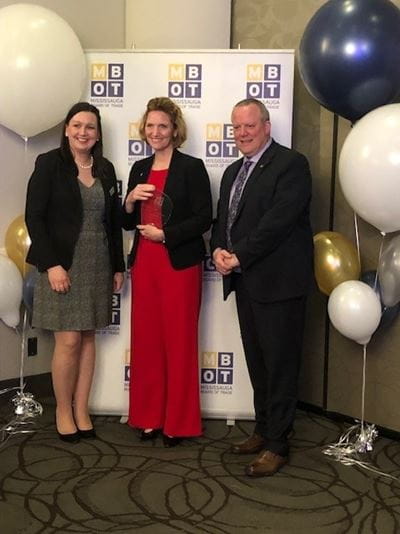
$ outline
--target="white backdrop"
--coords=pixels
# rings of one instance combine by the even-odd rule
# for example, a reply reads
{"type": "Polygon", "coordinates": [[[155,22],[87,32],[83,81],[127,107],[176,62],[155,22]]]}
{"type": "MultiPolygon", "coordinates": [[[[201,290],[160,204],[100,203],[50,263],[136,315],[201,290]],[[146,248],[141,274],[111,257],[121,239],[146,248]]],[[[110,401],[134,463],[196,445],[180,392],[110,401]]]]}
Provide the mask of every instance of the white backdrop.
{"type": "MultiPolygon", "coordinates": [[[[235,148],[230,121],[231,107],[242,98],[255,97],[263,101],[270,111],[273,137],[285,146],[291,146],[294,58],[294,50],[219,50],[212,51],[88,51],[89,85],[84,98],[99,107],[102,115],[105,155],[114,163],[120,183],[120,194],[124,197],[130,167],[133,162],[150,154],[149,148],[140,140],[137,127],[148,100],[155,96],[171,96],[183,110],[188,127],[188,139],[182,150],[203,159],[210,175],[215,211],[220,181],[224,168],[240,156],[235,148]]],[[[232,419],[253,417],[252,395],[241,343],[233,295],[223,303],[221,278],[208,258],[205,263],[202,307],[200,323],[199,364],[202,410],[204,416],[232,419]]],[[[128,278],[121,295],[115,295],[113,324],[97,336],[97,364],[90,404],[94,413],[126,415],[128,407],[128,389],[130,350],[130,283],[128,278]]],[[[129,250],[132,236],[125,232],[125,251],[129,250]]]]}

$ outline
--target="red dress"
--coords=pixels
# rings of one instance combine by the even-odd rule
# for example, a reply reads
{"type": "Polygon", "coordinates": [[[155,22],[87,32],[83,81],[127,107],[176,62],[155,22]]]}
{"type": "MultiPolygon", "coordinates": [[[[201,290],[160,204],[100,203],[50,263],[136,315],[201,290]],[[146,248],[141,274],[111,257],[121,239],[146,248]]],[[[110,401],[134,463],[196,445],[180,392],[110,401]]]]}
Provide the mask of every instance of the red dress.
{"type": "MultiPolygon", "coordinates": [[[[199,392],[198,361],[198,323],[201,294],[202,269],[200,264],[178,271],[171,266],[167,249],[162,243],[154,242],[140,237],[136,256],[131,270],[132,284],[132,324],[130,382],[130,399],[128,423],[132,426],[142,428],[162,428],[164,433],[171,436],[197,436],[201,434],[201,422],[199,392]]],[[[154,184],[158,190],[163,191],[168,170],[151,170],[148,182],[154,184]]]]}

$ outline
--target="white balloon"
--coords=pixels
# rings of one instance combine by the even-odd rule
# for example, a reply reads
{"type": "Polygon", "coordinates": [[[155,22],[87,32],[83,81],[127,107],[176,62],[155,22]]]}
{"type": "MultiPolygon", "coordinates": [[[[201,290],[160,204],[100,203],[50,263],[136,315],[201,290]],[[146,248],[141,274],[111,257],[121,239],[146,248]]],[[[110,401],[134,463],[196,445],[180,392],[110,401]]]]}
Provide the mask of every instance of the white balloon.
{"type": "Polygon", "coordinates": [[[15,327],[19,324],[20,318],[20,312],[19,310],[22,299],[23,280],[18,268],[13,261],[3,254],[0,254],[0,317],[7,326],[15,327]]]}
{"type": "Polygon", "coordinates": [[[381,304],[379,298],[373,289],[363,282],[359,281],[345,281],[338,285],[331,293],[328,303],[328,313],[331,321],[334,326],[340,333],[362,345],[367,344],[380,323],[381,315],[381,304]]]}
{"type": "Polygon", "coordinates": [[[400,104],[395,103],[377,108],[366,115],[355,124],[344,142],[340,155],[339,164],[339,178],[344,195],[350,205],[359,216],[383,232],[392,232],[400,229],[400,211],[399,207],[400,189],[400,104]]]}
{"type": "Polygon", "coordinates": [[[28,4],[14,4],[0,9],[0,123],[23,137],[30,137],[46,130],[61,122],[69,109],[81,96],[85,87],[87,73],[85,57],[78,38],[69,25],[55,13],[38,5],[28,4]]]}

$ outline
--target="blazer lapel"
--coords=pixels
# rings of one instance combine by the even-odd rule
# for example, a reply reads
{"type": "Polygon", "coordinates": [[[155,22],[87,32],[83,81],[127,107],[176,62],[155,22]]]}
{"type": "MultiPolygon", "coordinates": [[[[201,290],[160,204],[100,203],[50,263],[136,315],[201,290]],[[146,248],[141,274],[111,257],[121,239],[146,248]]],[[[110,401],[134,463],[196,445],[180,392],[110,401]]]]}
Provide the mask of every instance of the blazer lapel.
{"type": "Polygon", "coordinates": [[[241,167],[242,167],[244,158],[241,158],[235,162],[232,166],[231,169],[231,173],[227,181],[227,187],[229,188],[229,192],[231,192],[233,184],[238,174],[241,167]]]}
{"type": "Polygon", "coordinates": [[[247,197],[251,194],[252,187],[257,183],[260,176],[262,175],[266,168],[273,158],[276,152],[276,143],[273,141],[263,154],[257,163],[255,167],[251,173],[245,185],[239,204],[237,212],[237,216],[239,215],[247,197]]]}
{"type": "Polygon", "coordinates": [[[140,169],[138,171],[138,182],[140,183],[144,183],[146,182],[152,166],[154,159],[154,155],[142,161],[142,165],[140,169]]]}
{"type": "Polygon", "coordinates": [[[171,160],[167,175],[164,189],[164,193],[169,196],[173,195],[175,188],[179,188],[180,184],[176,182],[180,180],[180,170],[181,166],[179,162],[180,158],[180,153],[175,149],[174,149],[171,160]]]}
{"type": "Polygon", "coordinates": [[[62,179],[66,181],[71,192],[76,201],[81,202],[81,197],[78,179],[78,171],[75,165],[71,164],[68,164],[64,166],[62,171],[63,175],[62,179]]]}

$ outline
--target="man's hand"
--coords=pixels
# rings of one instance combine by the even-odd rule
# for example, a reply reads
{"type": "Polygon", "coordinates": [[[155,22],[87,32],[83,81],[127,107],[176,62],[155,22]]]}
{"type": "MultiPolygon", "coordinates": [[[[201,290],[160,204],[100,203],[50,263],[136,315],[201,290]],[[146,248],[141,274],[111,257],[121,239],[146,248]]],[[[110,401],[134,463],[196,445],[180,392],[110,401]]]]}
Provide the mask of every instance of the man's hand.
{"type": "Polygon", "coordinates": [[[227,275],[230,274],[233,268],[239,266],[239,261],[235,254],[231,253],[226,250],[219,247],[213,253],[213,261],[215,265],[218,272],[223,275],[227,275]]]}
{"type": "Polygon", "coordinates": [[[240,264],[239,260],[236,255],[237,254],[231,253],[229,258],[226,259],[225,264],[226,268],[232,270],[235,268],[240,266],[240,264]]]}

